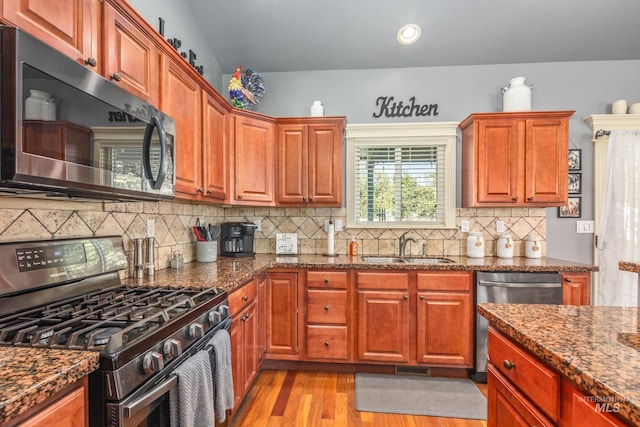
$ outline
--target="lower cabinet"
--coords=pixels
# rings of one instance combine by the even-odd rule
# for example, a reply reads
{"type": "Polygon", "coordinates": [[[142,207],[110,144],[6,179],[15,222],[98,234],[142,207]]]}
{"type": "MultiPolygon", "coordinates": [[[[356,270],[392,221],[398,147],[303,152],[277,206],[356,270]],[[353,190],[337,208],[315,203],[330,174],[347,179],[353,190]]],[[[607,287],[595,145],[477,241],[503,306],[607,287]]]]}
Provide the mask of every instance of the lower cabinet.
{"type": "Polygon", "coordinates": [[[573,272],[561,272],[563,283],[563,287],[562,291],[563,295],[563,304],[568,305],[590,305],[591,299],[591,272],[581,272],[577,273],[573,272]]]}
{"type": "Polygon", "coordinates": [[[232,371],[234,387],[234,411],[236,410],[250,388],[258,370],[258,347],[257,342],[258,338],[257,301],[257,285],[255,280],[238,289],[229,295],[229,305],[232,322],[230,333],[232,350],[232,371]]]}
{"type": "Polygon", "coordinates": [[[299,352],[298,341],[298,272],[270,272],[267,277],[266,292],[266,350],[268,358],[296,360],[299,352]]]}

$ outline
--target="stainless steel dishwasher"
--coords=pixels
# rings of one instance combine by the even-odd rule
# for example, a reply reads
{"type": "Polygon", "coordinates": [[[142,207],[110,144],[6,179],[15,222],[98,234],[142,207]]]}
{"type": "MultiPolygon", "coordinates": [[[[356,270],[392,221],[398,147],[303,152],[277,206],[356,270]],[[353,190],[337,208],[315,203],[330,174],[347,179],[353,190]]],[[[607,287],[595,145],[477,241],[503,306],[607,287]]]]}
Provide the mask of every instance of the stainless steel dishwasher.
{"type": "MultiPolygon", "coordinates": [[[[476,303],[506,303],[529,304],[562,304],[562,276],[557,273],[492,272],[476,272],[476,303]]],[[[476,313],[475,360],[475,367],[471,377],[477,382],[486,382],[487,376],[487,352],[488,320],[476,313]]]]}

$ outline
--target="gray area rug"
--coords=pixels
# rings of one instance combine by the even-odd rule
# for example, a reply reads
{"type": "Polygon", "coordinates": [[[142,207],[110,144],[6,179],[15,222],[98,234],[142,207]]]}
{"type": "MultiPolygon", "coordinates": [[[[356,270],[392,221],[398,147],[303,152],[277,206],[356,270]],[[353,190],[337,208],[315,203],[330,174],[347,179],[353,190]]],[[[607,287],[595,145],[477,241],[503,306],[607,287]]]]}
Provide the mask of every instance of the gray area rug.
{"type": "Polygon", "coordinates": [[[356,410],[361,411],[432,416],[454,418],[477,419],[486,420],[487,414],[487,400],[472,380],[413,376],[407,375],[399,375],[356,373],[355,378],[355,392],[356,410]]]}

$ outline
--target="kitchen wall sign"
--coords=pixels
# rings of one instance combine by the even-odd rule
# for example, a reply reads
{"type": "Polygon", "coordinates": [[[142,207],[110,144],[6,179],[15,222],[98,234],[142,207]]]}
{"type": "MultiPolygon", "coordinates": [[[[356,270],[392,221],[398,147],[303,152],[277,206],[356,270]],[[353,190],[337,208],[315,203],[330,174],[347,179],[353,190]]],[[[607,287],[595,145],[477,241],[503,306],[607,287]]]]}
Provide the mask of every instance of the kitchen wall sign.
{"type": "MultiPolygon", "coordinates": [[[[186,59],[193,68],[202,76],[204,71],[204,66],[196,64],[196,60],[197,56],[195,52],[189,49],[188,55],[186,52],[179,52],[182,57],[186,59]]],[[[167,39],[167,40],[172,47],[178,51],[182,44],[182,40],[175,38],[167,39]]],[[[159,32],[162,37],[164,37],[164,28],[165,20],[160,17],[159,20],[159,32]]]]}
{"type": "Polygon", "coordinates": [[[411,97],[406,105],[403,101],[396,102],[394,96],[379,96],[376,101],[377,111],[373,113],[373,118],[387,117],[436,116],[438,115],[438,104],[416,104],[416,97],[411,97]]]}

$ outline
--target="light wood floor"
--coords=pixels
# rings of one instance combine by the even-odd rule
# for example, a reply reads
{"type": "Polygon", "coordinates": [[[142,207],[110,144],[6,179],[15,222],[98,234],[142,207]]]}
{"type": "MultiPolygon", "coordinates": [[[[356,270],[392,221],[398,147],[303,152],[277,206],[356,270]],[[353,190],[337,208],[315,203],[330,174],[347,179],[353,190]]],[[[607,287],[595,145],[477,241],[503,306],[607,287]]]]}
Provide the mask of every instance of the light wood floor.
{"type": "MultiPolygon", "coordinates": [[[[487,421],[365,412],[358,412],[355,407],[354,373],[346,373],[306,372],[263,370],[232,420],[232,427],[281,427],[285,426],[298,427],[303,426],[316,427],[376,426],[392,427],[397,426],[408,427],[487,427],[487,421]]],[[[479,389],[486,395],[486,385],[480,384],[479,389]]]]}

